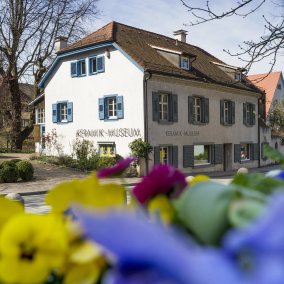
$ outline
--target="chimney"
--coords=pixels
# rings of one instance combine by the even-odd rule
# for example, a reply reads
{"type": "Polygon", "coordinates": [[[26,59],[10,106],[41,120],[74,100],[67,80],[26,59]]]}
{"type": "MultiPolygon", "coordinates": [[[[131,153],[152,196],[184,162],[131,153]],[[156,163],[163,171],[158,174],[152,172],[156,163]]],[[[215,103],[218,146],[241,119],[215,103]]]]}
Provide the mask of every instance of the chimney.
{"type": "Polygon", "coordinates": [[[59,36],[55,38],[55,44],[54,49],[55,47],[55,53],[58,53],[59,51],[67,46],[67,38],[62,36],[59,36]]]}
{"type": "Polygon", "coordinates": [[[187,31],[181,29],[181,30],[174,31],[173,34],[175,39],[181,42],[187,43],[186,42],[187,31]]]}

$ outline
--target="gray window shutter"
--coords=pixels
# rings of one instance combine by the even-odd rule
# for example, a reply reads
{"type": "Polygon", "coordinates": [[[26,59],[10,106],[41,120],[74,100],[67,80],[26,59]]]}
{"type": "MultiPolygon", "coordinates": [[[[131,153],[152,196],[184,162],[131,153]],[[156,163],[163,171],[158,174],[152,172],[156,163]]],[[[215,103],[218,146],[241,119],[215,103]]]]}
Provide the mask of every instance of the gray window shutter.
{"type": "Polygon", "coordinates": [[[251,144],[252,146],[252,159],[254,160],[258,160],[259,158],[259,147],[258,143],[254,143],[256,144],[251,144]]]}
{"type": "Polygon", "coordinates": [[[194,114],[193,101],[193,97],[188,97],[188,122],[191,124],[195,123],[194,122],[194,114]]]}
{"type": "Polygon", "coordinates": [[[53,123],[57,123],[57,104],[52,104],[52,121],[53,123]]]}
{"type": "Polygon", "coordinates": [[[99,101],[99,119],[101,120],[105,119],[104,110],[104,98],[99,98],[98,103],[99,101]]]}
{"type": "Polygon", "coordinates": [[[174,167],[178,168],[178,146],[173,146],[168,148],[172,148],[172,156],[171,154],[172,158],[172,163],[171,163],[174,167]]]}
{"type": "Polygon", "coordinates": [[[71,62],[71,77],[76,77],[77,75],[77,62],[71,62]]]}
{"type": "Polygon", "coordinates": [[[247,103],[243,103],[243,124],[246,125],[247,125],[246,110],[247,103]]]}
{"type": "Polygon", "coordinates": [[[189,167],[193,167],[194,165],[194,146],[192,145],[184,145],[183,148],[183,167],[185,168],[189,167]]]}
{"type": "Polygon", "coordinates": [[[239,144],[234,144],[234,162],[236,163],[241,161],[241,145],[239,144]]]}
{"type": "Polygon", "coordinates": [[[155,92],[153,92],[152,95],[152,108],[153,112],[152,113],[153,117],[153,121],[159,121],[159,93],[155,92]]]}
{"type": "Polygon", "coordinates": [[[155,166],[156,164],[160,164],[160,148],[159,146],[155,146],[154,149],[154,162],[155,166]]]}
{"type": "Polygon", "coordinates": [[[73,120],[73,103],[71,102],[67,102],[67,120],[68,122],[72,122],[73,120]]]}
{"type": "Polygon", "coordinates": [[[224,160],[224,148],[223,144],[215,144],[214,147],[214,163],[217,164],[223,164],[224,160]]]}
{"type": "Polygon", "coordinates": [[[205,123],[209,123],[209,100],[208,98],[205,98],[201,100],[204,102],[204,107],[202,111],[203,113],[204,111],[204,118],[203,122],[205,123]]]}
{"type": "Polygon", "coordinates": [[[231,113],[230,116],[231,120],[231,124],[235,124],[235,102],[231,102],[231,106],[230,109],[231,113]]]}
{"type": "Polygon", "coordinates": [[[220,124],[224,124],[224,100],[220,100],[220,124]]]}
{"type": "Polygon", "coordinates": [[[97,72],[104,72],[105,70],[105,61],[104,56],[98,56],[97,59],[97,72]]]}
{"type": "Polygon", "coordinates": [[[123,119],[122,118],[124,117],[123,102],[123,96],[117,96],[116,99],[117,116],[117,118],[123,119]]]}
{"type": "Polygon", "coordinates": [[[250,124],[255,125],[256,123],[256,118],[255,120],[256,116],[255,110],[256,112],[255,104],[252,104],[252,115],[251,113],[252,117],[251,116],[252,120],[251,119],[252,123],[250,124]]]}
{"type": "Polygon", "coordinates": [[[178,96],[175,94],[173,94],[172,97],[172,112],[173,114],[172,119],[173,117],[172,121],[174,122],[178,122],[178,96]]]}

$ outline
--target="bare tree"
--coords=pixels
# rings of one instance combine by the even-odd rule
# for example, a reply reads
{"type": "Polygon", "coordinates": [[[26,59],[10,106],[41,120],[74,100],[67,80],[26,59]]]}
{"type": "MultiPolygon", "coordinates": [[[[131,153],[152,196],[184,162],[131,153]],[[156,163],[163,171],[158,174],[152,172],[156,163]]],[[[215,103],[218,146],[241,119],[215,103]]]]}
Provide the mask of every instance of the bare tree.
{"type": "Polygon", "coordinates": [[[96,5],[97,0],[0,0],[0,75],[8,82],[9,90],[9,96],[11,104],[12,140],[14,148],[21,149],[23,140],[29,132],[21,129],[21,99],[19,89],[19,83],[22,78],[27,75],[34,75],[35,81],[35,95],[40,94],[37,85],[50,64],[54,47],[54,37],[64,35],[71,41],[81,36],[86,32],[86,21],[95,17],[98,12],[96,5]]]}
{"type": "Polygon", "coordinates": [[[228,53],[233,56],[236,56],[246,63],[245,69],[249,70],[253,63],[258,62],[266,58],[270,58],[270,68],[269,72],[272,71],[278,57],[284,49],[284,27],[283,0],[239,0],[235,2],[229,10],[220,10],[213,6],[212,1],[208,1],[203,5],[197,6],[193,6],[191,0],[180,0],[187,9],[193,20],[188,25],[192,26],[216,20],[220,20],[232,16],[238,16],[244,18],[248,17],[261,8],[266,8],[265,5],[273,5],[277,8],[274,10],[277,15],[272,15],[267,12],[267,14],[262,16],[264,20],[265,35],[259,37],[259,39],[255,41],[251,40],[245,41],[239,47],[239,51],[235,53],[225,50],[228,53]]]}

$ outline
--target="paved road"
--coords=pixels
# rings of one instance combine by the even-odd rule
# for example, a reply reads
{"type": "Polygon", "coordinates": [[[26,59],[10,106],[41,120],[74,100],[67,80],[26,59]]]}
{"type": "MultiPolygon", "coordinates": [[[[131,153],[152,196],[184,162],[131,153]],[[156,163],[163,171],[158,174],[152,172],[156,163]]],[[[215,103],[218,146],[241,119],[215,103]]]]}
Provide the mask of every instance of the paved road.
{"type": "MultiPolygon", "coordinates": [[[[44,201],[46,194],[35,194],[33,195],[29,195],[23,196],[23,197],[25,201],[25,207],[27,212],[31,213],[35,213],[42,214],[47,213],[50,211],[50,207],[46,205],[45,205],[44,201]]],[[[211,179],[222,184],[227,184],[229,183],[231,179],[229,178],[211,179]]]]}

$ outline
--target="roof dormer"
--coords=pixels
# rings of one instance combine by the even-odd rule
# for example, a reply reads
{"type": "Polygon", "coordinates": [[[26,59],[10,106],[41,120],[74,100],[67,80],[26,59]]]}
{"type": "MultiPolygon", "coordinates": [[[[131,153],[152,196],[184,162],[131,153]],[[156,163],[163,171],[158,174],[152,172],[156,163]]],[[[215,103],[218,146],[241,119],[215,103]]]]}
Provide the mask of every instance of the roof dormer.
{"type": "Polygon", "coordinates": [[[243,72],[247,70],[246,69],[230,65],[224,64],[226,63],[212,62],[213,64],[217,66],[231,77],[231,78],[237,82],[242,82],[243,72]]]}

